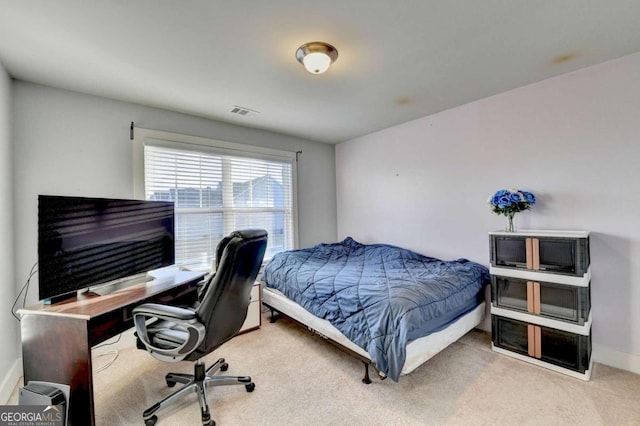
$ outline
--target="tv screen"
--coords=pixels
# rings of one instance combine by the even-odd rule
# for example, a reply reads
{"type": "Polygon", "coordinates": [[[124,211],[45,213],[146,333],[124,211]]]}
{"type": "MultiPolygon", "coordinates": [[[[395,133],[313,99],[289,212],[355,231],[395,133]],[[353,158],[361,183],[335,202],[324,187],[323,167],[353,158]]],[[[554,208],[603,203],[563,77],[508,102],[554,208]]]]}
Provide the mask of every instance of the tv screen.
{"type": "Polygon", "coordinates": [[[174,206],[171,202],[38,195],[38,238],[39,300],[59,299],[64,295],[86,288],[136,275],[174,264],[175,260],[174,244],[174,206]]]}

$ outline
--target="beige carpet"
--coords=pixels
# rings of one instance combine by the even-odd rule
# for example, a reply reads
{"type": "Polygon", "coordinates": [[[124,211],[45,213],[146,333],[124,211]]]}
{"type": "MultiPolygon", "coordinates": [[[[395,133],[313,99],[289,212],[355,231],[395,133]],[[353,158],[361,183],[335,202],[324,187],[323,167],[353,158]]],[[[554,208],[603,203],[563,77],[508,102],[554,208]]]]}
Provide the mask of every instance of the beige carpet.
{"type": "MultiPolygon", "coordinates": [[[[256,385],[254,393],[247,393],[242,385],[209,389],[209,399],[212,416],[219,425],[518,425],[640,425],[640,376],[596,363],[591,382],[585,382],[494,353],[490,349],[489,335],[479,331],[471,332],[397,383],[372,377],[373,383],[367,386],[360,382],[363,372],[363,364],[284,318],[273,324],[264,319],[262,329],[237,337],[206,358],[208,362],[222,356],[230,363],[229,374],[251,375],[256,385]]],[[[94,374],[98,425],[126,425],[143,424],[141,412],[170,392],[163,379],[167,371],[191,372],[191,364],[186,362],[167,364],[155,360],[143,351],[126,348],[109,368],[94,374]]],[[[201,420],[195,393],[180,404],[160,412],[158,425],[199,425],[201,420]]],[[[95,361],[96,367],[108,356],[95,361]]]]}

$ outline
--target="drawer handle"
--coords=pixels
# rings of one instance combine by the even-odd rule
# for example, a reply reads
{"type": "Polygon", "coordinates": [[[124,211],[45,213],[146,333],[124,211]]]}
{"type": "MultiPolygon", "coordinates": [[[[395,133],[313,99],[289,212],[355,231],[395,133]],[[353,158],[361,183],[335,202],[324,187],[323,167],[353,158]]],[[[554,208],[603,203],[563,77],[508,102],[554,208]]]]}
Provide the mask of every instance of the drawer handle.
{"type": "Polygon", "coordinates": [[[536,314],[540,314],[541,312],[540,290],[540,283],[538,282],[533,282],[533,313],[536,314]]]}
{"type": "Polygon", "coordinates": [[[534,357],[536,353],[535,350],[535,326],[530,324],[527,325],[528,337],[528,355],[532,357],[534,357]]]}
{"type": "Polygon", "coordinates": [[[527,311],[530,313],[534,313],[534,282],[528,280],[527,285],[527,311]]]}
{"type": "Polygon", "coordinates": [[[541,357],[541,327],[529,324],[527,325],[528,339],[528,355],[535,358],[540,359],[541,357]]]}
{"type": "Polygon", "coordinates": [[[534,327],[535,341],[535,355],[534,353],[535,358],[540,359],[541,357],[541,329],[538,325],[534,327]]]}
{"type": "Polygon", "coordinates": [[[539,239],[537,238],[532,238],[532,269],[535,270],[539,270],[540,268],[540,264],[539,243],[539,239]]]}
{"type": "Polygon", "coordinates": [[[533,255],[532,242],[532,238],[527,238],[525,239],[526,251],[526,265],[527,269],[533,269],[533,255]]]}

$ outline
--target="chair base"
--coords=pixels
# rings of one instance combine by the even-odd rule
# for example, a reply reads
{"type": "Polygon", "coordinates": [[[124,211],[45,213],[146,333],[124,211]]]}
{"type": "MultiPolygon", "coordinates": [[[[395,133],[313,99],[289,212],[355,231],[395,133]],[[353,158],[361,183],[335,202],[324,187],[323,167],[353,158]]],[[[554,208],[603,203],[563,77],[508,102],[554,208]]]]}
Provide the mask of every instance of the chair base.
{"type": "Polygon", "coordinates": [[[185,385],[179,389],[144,411],[143,416],[146,426],[153,426],[157,421],[156,413],[163,408],[173,403],[193,391],[197,393],[201,411],[202,424],[205,426],[215,426],[215,421],[211,418],[207,400],[207,395],[206,391],[208,386],[244,385],[247,392],[251,392],[256,388],[250,376],[212,376],[219,371],[225,371],[229,368],[224,358],[220,358],[208,368],[205,371],[205,366],[202,360],[198,360],[194,365],[194,374],[170,373],[166,375],[166,382],[169,387],[174,387],[178,382],[185,385]]]}

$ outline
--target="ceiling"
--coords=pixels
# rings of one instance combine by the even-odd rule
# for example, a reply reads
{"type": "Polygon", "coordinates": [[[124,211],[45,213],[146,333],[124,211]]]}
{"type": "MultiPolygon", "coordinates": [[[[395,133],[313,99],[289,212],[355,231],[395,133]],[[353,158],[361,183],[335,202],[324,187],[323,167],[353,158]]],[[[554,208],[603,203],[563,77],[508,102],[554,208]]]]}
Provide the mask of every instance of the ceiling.
{"type": "Polygon", "coordinates": [[[640,51],[640,0],[332,0],[322,1],[300,0],[199,0],[0,0],[0,61],[13,78],[171,110],[328,143],[336,143],[554,76],[640,51]],[[295,50],[308,41],[325,41],[337,47],[340,57],[326,74],[309,75],[295,59],[295,50]],[[257,112],[242,116],[230,112],[237,105],[257,112]]]}

